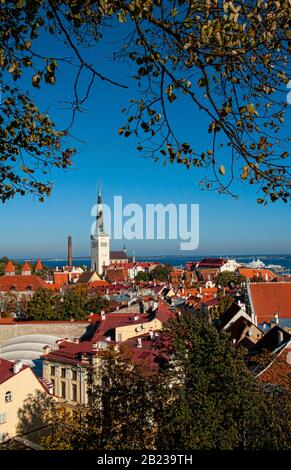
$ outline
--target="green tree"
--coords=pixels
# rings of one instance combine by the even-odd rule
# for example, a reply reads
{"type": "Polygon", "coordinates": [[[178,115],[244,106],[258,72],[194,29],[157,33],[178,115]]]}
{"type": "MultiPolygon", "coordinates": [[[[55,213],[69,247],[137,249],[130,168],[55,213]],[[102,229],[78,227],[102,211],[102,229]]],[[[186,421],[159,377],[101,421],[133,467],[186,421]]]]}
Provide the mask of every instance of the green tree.
{"type": "Polygon", "coordinates": [[[174,3],[157,0],[104,1],[78,2],[71,0],[33,0],[24,1],[9,0],[1,3],[0,68],[2,99],[0,110],[0,148],[1,160],[0,195],[3,201],[15,195],[33,192],[41,199],[51,192],[52,184],[45,179],[50,167],[65,168],[70,166],[74,149],[65,146],[67,131],[57,129],[46,112],[39,110],[32,95],[20,90],[20,78],[30,78],[32,89],[54,85],[66,68],[70,67],[76,73],[71,83],[73,91],[72,118],[80,111],[93,89],[94,81],[105,80],[108,84],[127,87],[102,73],[87,55],[87,50],[102,40],[103,27],[120,25],[124,30],[125,42],[113,57],[129,60],[138,88],[138,94],[125,112],[127,120],[118,132],[125,137],[137,136],[137,150],[150,157],[184,165],[188,168],[204,169],[199,186],[232,195],[231,184],[236,177],[258,186],[262,196],[257,199],[258,203],[280,199],[287,202],[290,195],[290,170],[289,155],[285,147],[285,134],[279,132],[283,126],[286,104],[286,86],[289,78],[288,55],[290,4],[287,0],[268,1],[228,0],[180,0],[174,3]],[[197,137],[188,143],[186,134],[176,132],[174,117],[176,101],[204,115],[211,142],[202,150],[197,144],[197,137]],[[56,36],[60,43],[65,45],[65,52],[50,49],[49,35],[56,36]],[[48,50],[42,51],[37,40],[40,35],[45,37],[48,50]],[[81,95],[81,84],[87,84],[86,91],[81,95]]]}
{"type": "Polygon", "coordinates": [[[75,288],[67,289],[64,295],[63,300],[61,307],[61,315],[64,320],[69,320],[72,318],[76,320],[83,320],[87,319],[88,314],[87,305],[87,300],[88,292],[87,288],[81,287],[77,287],[75,288]]]}
{"type": "Polygon", "coordinates": [[[217,286],[226,287],[236,287],[241,285],[241,284],[246,282],[246,278],[238,272],[229,272],[225,271],[225,272],[220,273],[216,276],[215,281],[215,282],[217,286]]]}
{"type": "Polygon", "coordinates": [[[29,303],[27,314],[27,316],[33,320],[40,321],[56,320],[59,319],[58,304],[58,299],[55,293],[48,289],[38,289],[34,294],[32,298],[29,303]]]}
{"type": "Polygon", "coordinates": [[[169,320],[162,334],[162,342],[167,345],[164,350],[170,359],[169,367],[165,372],[165,379],[170,385],[168,399],[161,404],[163,410],[159,419],[159,431],[158,448],[183,450],[188,449],[247,449],[290,448],[290,420],[291,416],[290,393],[286,390],[272,391],[261,384],[246,366],[245,350],[234,348],[225,332],[220,333],[206,320],[193,318],[192,314],[185,314],[177,320],[169,320]],[[268,426],[277,432],[267,431],[268,426]],[[273,399],[276,394],[278,402],[273,399]]]}
{"type": "Polygon", "coordinates": [[[142,281],[149,281],[150,279],[150,274],[146,272],[140,271],[140,273],[139,271],[135,277],[135,281],[139,282],[142,281]]]}
{"type": "Polygon", "coordinates": [[[172,266],[168,265],[157,265],[150,273],[150,279],[153,280],[158,280],[164,282],[168,281],[169,279],[170,272],[172,271],[172,266]]]}
{"type": "MultiPolygon", "coordinates": [[[[7,257],[4,257],[0,258],[0,275],[4,275],[5,273],[5,268],[9,260],[7,257]]],[[[22,264],[16,261],[13,261],[13,264],[15,268],[15,272],[16,274],[20,274],[21,272],[22,264]]],[[[1,169],[1,165],[0,167],[1,169]]]]}
{"type": "Polygon", "coordinates": [[[221,317],[225,312],[233,303],[234,302],[233,298],[229,295],[224,295],[220,292],[218,295],[218,305],[210,308],[209,310],[210,318],[213,320],[221,317]]]}
{"type": "Polygon", "coordinates": [[[19,307],[18,303],[17,298],[14,292],[6,292],[8,293],[0,294],[0,317],[2,318],[13,317],[13,314],[17,312],[19,307]]]}
{"type": "Polygon", "coordinates": [[[244,349],[235,349],[224,331],[220,333],[207,321],[196,318],[191,314],[184,314],[177,319],[170,320],[162,330],[156,352],[163,366],[159,372],[154,372],[146,361],[136,362],[128,349],[123,346],[118,351],[113,348],[103,352],[101,365],[96,374],[87,408],[80,405],[78,418],[65,420],[57,416],[54,422],[54,435],[45,439],[44,447],[50,449],[64,449],[132,450],[141,449],[175,450],[236,449],[290,449],[290,427],[291,409],[290,390],[261,383],[247,367],[244,349]]]}
{"type": "Polygon", "coordinates": [[[5,268],[8,262],[9,261],[7,257],[2,257],[0,260],[0,275],[4,275],[5,273],[5,268]]]}
{"type": "Polygon", "coordinates": [[[155,410],[155,392],[158,388],[158,377],[144,362],[137,363],[133,361],[131,351],[122,346],[119,352],[110,347],[103,355],[101,365],[95,378],[95,384],[93,388],[93,392],[89,397],[89,406],[79,406],[77,417],[64,419],[62,415],[56,416],[54,423],[54,434],[43,440],[44,448],[52,450],[62,449],[87,450],[122,450],[129,449],[134,450],[155,448],[156,431],[153,418],[155,410]]]}
{"type": "Polygon", "coordinates": [[[86,311],[89,313],[99,313],[102,311],[100,310],[108,311],[110,304],[109,300],[106,299],[99,295],[95,295],[90,297],[87,299],[86,307],[86,311]]]}

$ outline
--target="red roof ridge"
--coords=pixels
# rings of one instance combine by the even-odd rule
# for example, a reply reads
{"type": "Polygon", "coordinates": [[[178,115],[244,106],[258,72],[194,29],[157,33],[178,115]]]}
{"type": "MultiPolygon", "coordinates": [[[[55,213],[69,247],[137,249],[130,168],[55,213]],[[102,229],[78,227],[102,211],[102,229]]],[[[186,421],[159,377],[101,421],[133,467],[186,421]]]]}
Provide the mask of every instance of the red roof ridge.
{"type": "Polygon", "coordinates": [[[22,272],[27,271],[31,271],[31,267],[28,262],[25,262],[23,266],[22,267],[22,272]]]}
{"type": "Polygon", "coordinates": [[[5,272],[15,272],[15,268],[11,260],[9,260],[5,268],[5,272]]]}
{"type": "Polygon", "coordinates": [[[35,266],[35,270],[38,271],[42,271],[43,269],[43,268],[40,258],[38,258],[35,266]]]}

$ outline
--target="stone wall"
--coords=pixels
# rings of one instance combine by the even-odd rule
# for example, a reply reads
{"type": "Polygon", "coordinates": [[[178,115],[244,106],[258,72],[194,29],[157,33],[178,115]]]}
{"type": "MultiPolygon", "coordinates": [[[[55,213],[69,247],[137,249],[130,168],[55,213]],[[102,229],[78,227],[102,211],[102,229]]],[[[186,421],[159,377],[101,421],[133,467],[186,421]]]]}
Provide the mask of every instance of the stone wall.
{"type": "Polygon", "coordinates": [[[0,324],[0,344],[10,339],[20,336],[27,335],[40,334],[51,335],[59,337],[60,339],[67,338],[71,339],[85,335],[90,337],[95,327],[89,322],[84,321],[82,322],[75,321],[75,322],[52,322],[41,323],[39,322],[18,322],[14,324],[0,324]]]}

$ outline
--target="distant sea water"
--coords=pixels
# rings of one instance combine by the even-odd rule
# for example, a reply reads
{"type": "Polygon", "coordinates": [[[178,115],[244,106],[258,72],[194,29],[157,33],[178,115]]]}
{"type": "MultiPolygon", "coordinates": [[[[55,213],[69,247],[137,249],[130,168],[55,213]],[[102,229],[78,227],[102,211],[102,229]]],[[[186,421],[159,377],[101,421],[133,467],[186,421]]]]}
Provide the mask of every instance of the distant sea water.
{"type": "MultiPolygon", "coordinates": [[[[258,259],[264,263],[267,268],[270,265],[278,265],[283,267],[286,271],[291,273],[291,254],[268,255],[270,254],[262,255],[230,255],[223,255],[224,258],[235,259],[242,264],[247,264],[258,259]]],[[[193,256],[171,255],[154,255],[150,256],[144,256],[136,257],[136,261],[153,261],[178,267],[184,266],[188,261],[198,261],[206,257],[211,258],[218,258],[222,255],[201,255],[193,256]]],[[[55,258],[43,259],[42,257],[42,262],[47,266],[53,268],[59,267],[67,264],[67,258],[55,258]]],[[[79,257],[77,258],[73,258],[73,264],[76,266],[83,266],[90,267],[90,257],[79,257]]],[[[26,261],[35,262],[34,258],[30,260],[24,259],[26,260],[17,260],[21,262],[26,261]]]]}

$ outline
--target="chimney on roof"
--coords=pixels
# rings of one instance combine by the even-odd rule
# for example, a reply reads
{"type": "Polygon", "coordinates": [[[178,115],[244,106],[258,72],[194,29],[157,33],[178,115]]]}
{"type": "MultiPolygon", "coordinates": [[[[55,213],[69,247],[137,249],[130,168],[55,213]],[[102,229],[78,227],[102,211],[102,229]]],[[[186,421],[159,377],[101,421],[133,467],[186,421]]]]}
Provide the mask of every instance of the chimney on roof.
{"type": "Polygon", "coordinates": [[[279,324],[279,317],[278,313],[275,313],[274,317],[275,319],[275,323],[278,324],[279,324]]]}
{"type": "Polygon", "coordinates": [[[43,347],[43,351],[44,355],[46,355],[50,353],[52,349],[51,346],[47,345],[43,347]]]}
{"type": "Polygon", "coordinates": [[[279,328],[278,331],[278,345],[279,347],[282,343],[284,339],[283,331],[279,328]]]}
{"type": "Polygon", "coordinates": [[[149,332],[150,340],[154,340],[155,338],[155,332],[151,330],[149,332]]]}
{"type": "Polygon", "coordinates": [[[137,338],[137,348],[142,348],[142,338],[137,338]]]}
{"type": "Polygon", "coordinates": [[[16,374],[22,369],[23,365],[21,360],[17,360],[13,365],[13,373],[16,374]]]}
{"type": "Polygon", "coordinates": [[[101,320],[105,320],[106,316],[104,309],[103,311],[102,309],[100,313],[101,317],[101,320]]]}
{"type": "Polygon", "coordinates": [[[73,263],[72,262],[72,236],[68,236],[68,267],[71,267],[73,263]]]}

